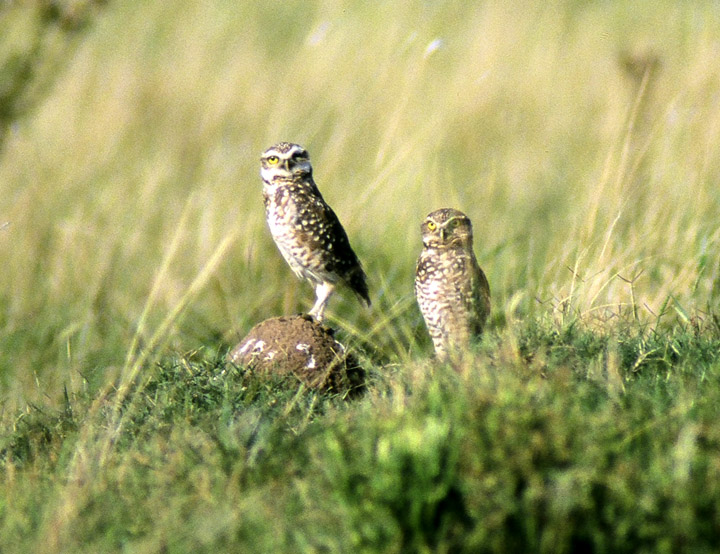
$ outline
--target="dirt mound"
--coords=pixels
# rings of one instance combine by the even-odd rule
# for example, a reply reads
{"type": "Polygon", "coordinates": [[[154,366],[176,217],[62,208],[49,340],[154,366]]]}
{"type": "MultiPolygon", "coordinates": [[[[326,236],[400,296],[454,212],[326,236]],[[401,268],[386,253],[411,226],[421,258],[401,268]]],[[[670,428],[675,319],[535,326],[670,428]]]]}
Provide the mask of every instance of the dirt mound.
{"type": "Polygon", "coordinates": [[[308,315],[276,317],[266,320],[253,327],[248,334],[228,355],[228,362],[246,368],[260,375],[294,375],[309,388],[344,393],[359,393],[364,387],[364,371],[353,356],[347,353],[345,347],[334,338],[332,330],[318,323],[308,315]]]}

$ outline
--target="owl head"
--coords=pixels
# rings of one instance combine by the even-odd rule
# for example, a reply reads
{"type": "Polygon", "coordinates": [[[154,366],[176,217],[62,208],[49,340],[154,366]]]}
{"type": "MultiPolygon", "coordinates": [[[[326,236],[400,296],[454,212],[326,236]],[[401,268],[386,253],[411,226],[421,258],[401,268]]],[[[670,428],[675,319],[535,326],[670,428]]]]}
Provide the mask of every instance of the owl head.
{"type": "Polygon", "coordinates": [[[421,229],[423,244],[426,248],[472,248],[473,236],[471,221],[466,215],[458,210],[450,208],[444,208],[432,212],[428,215],[421,225],[421,229]]]}
{"type": "Polygon", "coordinates": [[[261,176],[263,180],[268,183],[272,183],[276,181],[291,181],[300,178],[306,177],[312,174],[312,167],[310,162],[308,153],[304,148],[297,144],[285,142],[281,142],[267,149],[261,156],[261,176]]]}

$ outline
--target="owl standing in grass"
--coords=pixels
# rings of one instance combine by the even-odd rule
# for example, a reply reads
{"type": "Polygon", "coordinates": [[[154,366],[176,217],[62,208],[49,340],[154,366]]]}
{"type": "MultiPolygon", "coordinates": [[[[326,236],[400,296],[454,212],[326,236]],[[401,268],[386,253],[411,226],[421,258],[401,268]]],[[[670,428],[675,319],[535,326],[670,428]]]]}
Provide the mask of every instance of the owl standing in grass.
{"type": "Polygon", "coordinates": [[[475,257],[473,250],[473,234],[471,222],[465,214],[455,209],[445,208],[430,213],[421,225],[423,248],[416,267],[415,290],[417,300],[439,359],[445,360],[453,353],[459,354],[470,346],[473,340],[479,337],[490,312],[490,291],[488,282],[475,257]]]}
{"type": "Polygon", "coordinates": [[[316,301],[309,313],[319,322],[323,320],[328,301],[338,284],[345,285],[370,306],[370,301],[366,276],[355,253],[351,247],[346,233],[334,211],[324,200],[313,179],[312,168],[307,151],[297,144],[282,142],[267,149],[261,156],[261,175],[263,182],[263,195],[268,225],[273,238],[284,258],[298,277],[309,281],[315,286],[316,301]]]}

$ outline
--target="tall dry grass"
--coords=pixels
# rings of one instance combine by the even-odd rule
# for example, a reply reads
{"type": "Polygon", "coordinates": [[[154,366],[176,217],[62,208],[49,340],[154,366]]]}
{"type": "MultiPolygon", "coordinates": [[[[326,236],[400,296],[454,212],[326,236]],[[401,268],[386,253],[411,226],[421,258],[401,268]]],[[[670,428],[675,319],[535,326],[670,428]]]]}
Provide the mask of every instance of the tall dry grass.
{"type": "Polygon", "coordinates": [[[523,4],[439,2],[432,3],[182,2],[141,6],[113,4],[100,11],[59,72],[41,104],[9,129],[0,161],[0,223],[10,222],[0,233],[2,328],[0,335],[0,379],[9,407],[42,396],[58,399],[62,388],[101,387],[130,369],[145,349],[220,349],[262,318],[307,309],[313,294],[288,271],[266,232],[260,196],[257,154],[279,139],[301,142],[310,150],[320,188],[338,213],[369,273],[376,307],[364,312],[350,299],[333,299],[335,324],[359,334],[389,359],[418,350],[419,317],[411,294],[414,263],[419,247],[418,224],[427,212],[447,204],[465,210],[476,224],[477,252],[491,282],[497,323],[544,313],[610,325],[614,316],[631,313],[641,323],[668,322],[716,307],[718,264],[720,92],[720,17],[715,3],[625,2],[588,4],[558,1],[523,4]]]}

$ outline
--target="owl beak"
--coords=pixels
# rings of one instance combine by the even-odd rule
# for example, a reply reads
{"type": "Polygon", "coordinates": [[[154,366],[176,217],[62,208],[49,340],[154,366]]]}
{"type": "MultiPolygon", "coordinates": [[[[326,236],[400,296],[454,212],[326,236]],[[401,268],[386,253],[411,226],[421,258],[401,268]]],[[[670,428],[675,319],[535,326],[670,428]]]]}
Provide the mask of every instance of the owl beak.
{"type": "Polygon", "coordinates": [[[447,230],[444,228],[443,227],[440,231],[440,236],[443,241],[445,241],[447,237],[447,230]]]}

